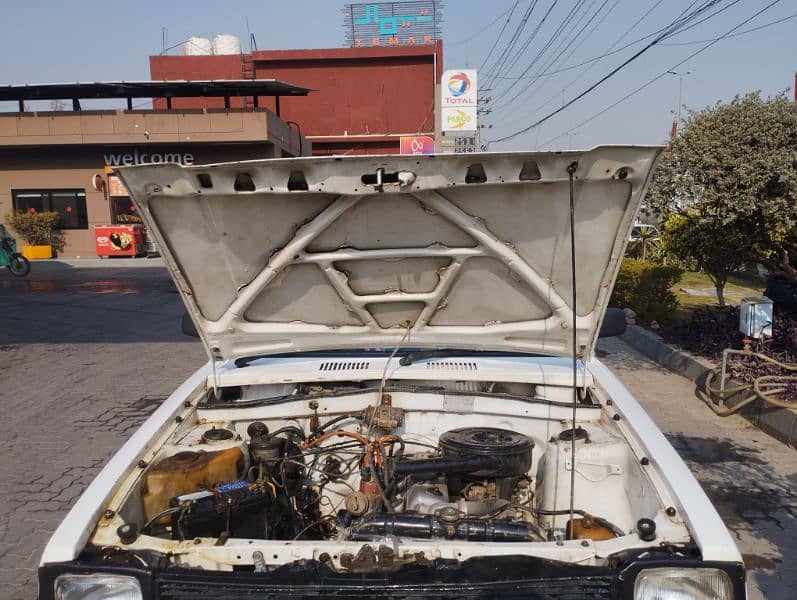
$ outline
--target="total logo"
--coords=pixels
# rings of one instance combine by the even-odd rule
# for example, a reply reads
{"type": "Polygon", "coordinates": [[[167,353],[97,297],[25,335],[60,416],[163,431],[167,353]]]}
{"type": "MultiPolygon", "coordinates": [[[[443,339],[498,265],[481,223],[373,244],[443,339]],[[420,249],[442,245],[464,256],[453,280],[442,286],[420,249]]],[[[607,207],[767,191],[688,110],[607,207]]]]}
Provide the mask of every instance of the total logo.
{"type": "Polygon", "coordinates": [[[448,82],[448,88],[452,96],[456,98],[467,94],[471,87],[471,79],[464,73],[460,72],[451,76],[448,82]]]}
{"type": "Polygon", "coordinates": [[[476,70],[466,70],[450,70],[445,72],[442,79],[442,106],[464,106],[475,107],[477,104],[477,74],[476,70]]]}

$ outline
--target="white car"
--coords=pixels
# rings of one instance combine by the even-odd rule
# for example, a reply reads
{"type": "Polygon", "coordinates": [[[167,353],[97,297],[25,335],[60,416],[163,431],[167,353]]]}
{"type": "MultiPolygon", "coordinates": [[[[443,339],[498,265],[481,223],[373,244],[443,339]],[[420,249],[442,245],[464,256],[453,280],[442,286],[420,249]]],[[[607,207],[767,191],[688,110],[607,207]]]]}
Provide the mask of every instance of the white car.
{"type": "MultiPolygon", "coordinates": [[[[205,166],[151,165],[118,169],[165,260],[210,360],[173,393],[105,466],[56,531],[41,557],[39,594],[41,599],[336,598],[510,598],[745,599],[743,559],[716,511],[688,469],[639,404],[594,354],[615,275],[660,148],[609,146],[581,152],[312,158],[254,161],[205,166]]],[[[604,334],[623,329],[623,323],[604,323],[604,334]]]]}

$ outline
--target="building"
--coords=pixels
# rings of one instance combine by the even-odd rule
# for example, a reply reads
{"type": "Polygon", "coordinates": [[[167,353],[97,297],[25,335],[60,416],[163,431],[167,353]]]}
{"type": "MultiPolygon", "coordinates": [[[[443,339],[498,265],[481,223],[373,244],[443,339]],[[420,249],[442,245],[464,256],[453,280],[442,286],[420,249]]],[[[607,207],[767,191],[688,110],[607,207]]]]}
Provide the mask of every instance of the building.
{"type": "MultiPolygon", "coordinates": [[[[232,107],[250,108],[255,102],[279,114],[286,121],[300,124],[302,132],[312,143],[314,155],[398,153],[400,136],[420,134],[434,136],[436,128],[435,98],[442,71],[442,41],[426,45],[378,46],[323,49],[256,51],[246,54],[222,55],[162,55],[149,57],[151,80],[171,80],[272,78],[289,81],[314,91],[308,98],[234,98],[232,107]]],[[[220,98],[176,98],[172,105],[177,108],[220,108],[220,98]]],[[[156,106],[164,106],[161,99],[156,106]]]]}
{"type": "Polygon", "coordinates": [[[112,167],[144,163],[173,162],[184,164],[206,164],[224,161],[309,155],[313,144],[271,110],[251,98],[288,98],[299,101],[310,93],[309,89],[279,81],[250,79],[246,81],[206,82],[138,82],[0,87],[0,101],[13,102],[20,111],[0,113],[0,220],[11,211],[55,211],[61,214],[60,223],[65,235],[66,246],[61,257],[95,257],[95,225],[140,223],[124,187],[110,172],[112,167]],[[81,101],[88,98],[124,98],[129,110],[81,110],[81,101]],[[62,100],[72,104],[73,111],[28,112],[25,104],[33,100],[62,100]],[[178,101],[198,96],[211,99],[221,106],[202,108],[179,108],[178,101]],[[162,108],[151,110],[132,110],[134,98],[153,98],[162,108]],[[242,99],[249,96],[248,106],[242,99]]]}

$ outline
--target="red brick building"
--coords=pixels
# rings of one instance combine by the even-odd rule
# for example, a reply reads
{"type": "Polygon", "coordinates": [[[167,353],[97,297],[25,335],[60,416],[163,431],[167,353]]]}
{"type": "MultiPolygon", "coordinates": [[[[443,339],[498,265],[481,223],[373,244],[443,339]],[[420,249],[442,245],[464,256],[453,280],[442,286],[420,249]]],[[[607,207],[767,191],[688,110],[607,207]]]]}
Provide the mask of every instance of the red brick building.
{"type": "MultiPolygon", "coordinates": [[[[279,79],[315,90],[306,98],[232,98],[232,108],[259,106],[270,108],[285,121],[295,123],[313,144],[313,154],[374,154],[399,152],[399,136],[416,134],[435,135],[435,91],[442,75],[442,41],[432,45],[292,50],[256,51],[249,54],[198,56],[150,56],[151,80],[279,79]]],[[[173,100],[173,108],[224,108],[223,98],[181,98],[173,100]]],[[[158,100],[154,108],[165,108],[164,100],[158,100]]]]}

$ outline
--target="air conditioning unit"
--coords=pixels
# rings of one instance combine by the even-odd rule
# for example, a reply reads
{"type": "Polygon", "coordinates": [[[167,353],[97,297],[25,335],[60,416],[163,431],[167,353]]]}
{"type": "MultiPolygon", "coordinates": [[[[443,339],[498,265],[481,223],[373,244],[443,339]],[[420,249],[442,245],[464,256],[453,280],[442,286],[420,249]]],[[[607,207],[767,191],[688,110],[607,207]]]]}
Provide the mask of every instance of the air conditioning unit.
{"type": "Polygon", "coordinates": [[[763,295],[762,297],[749,297],[741,299],[739,318],[739,331],[749,338],[755,339],[759,339],[764,336],[771,337],[772,333],[773,311],[773,301],[763,295]]]}

